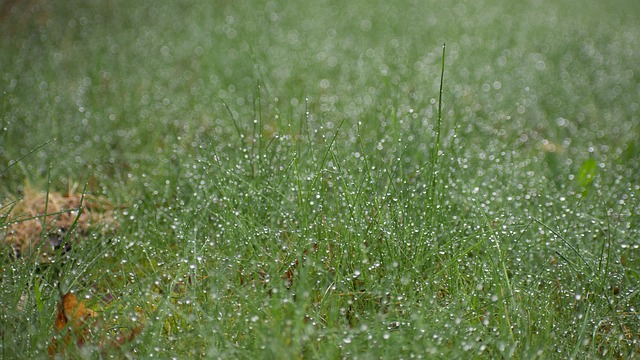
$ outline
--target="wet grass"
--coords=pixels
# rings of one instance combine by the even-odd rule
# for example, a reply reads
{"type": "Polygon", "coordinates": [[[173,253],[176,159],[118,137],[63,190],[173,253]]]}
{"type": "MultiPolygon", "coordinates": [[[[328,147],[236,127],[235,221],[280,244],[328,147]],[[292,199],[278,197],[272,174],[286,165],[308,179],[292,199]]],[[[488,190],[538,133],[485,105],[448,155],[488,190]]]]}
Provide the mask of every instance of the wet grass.
{"type": "MultiPolygon", "coordinates": [[[[405,1],[380,3],[319,1],[299,8],[279,2],[237,4],[225,1],[139,5],[115,1],[9,2],[1,6],[0,192],[19,197],[25,185],[61,191],[75,185],[124,205],[115,237],[96,234],[48,266],[12,259],[8,248],[1,251],[2,356],[46,357],[59,297],[57,283],[77,293],[109,322],[96,338],[142,323],[145,329],[133,341],[101,354],[119,356],[132,350],[138,357],[281,358],[568,358],[631,358],[640,356],[639,281],[639,83],[637,3],[617,0],[614,7],[597,3],[536,1],[519,4],[501,0],[441,3],[405,1]],[[438,97],[444,64],[442,101],[438,97]],[[442,43],[448,45],[443,64],[442,43]]],[[[96,343],[77,351],[78,356],[101,355],[96,343]]]]}

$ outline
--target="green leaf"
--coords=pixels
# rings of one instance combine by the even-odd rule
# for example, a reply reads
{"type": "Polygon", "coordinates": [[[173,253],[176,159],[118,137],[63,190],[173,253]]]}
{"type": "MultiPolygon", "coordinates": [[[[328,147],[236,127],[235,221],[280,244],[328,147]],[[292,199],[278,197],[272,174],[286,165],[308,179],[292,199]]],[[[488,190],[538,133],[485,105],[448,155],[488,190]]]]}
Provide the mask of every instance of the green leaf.
{"type": "Polygon", "coordinates": [[[590,188],[596,175],[597,169],[597,165],[595,160],[590,158],[584,161],[579,170],[576,179],[578,184],[583,190],[582,194],[585,196],[587,195],[590,188]]]}

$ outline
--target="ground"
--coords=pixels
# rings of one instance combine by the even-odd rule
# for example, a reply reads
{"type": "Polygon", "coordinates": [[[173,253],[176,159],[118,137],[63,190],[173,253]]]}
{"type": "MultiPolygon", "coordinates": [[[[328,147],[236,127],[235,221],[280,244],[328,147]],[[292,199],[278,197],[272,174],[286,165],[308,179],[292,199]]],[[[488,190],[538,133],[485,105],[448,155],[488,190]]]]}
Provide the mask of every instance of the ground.
{"type": "Polygon", "coordinates": [[[46,210],[48,220],[63,214],[79,231],[63,231],[53,239],[73,235],[73,244],[56,249],[43,216],[33,219],[0,216],[4,230],[17,226],[31,228],[30,244],[54,244],[47,263],[18,253],[8,232],[0,256],[2,353],[44,358],[61,343],[69,356],[253,358],[639,358],[639,262],[640,125],[637,2],[617,0],[613,3],[493,0],[440,2],[403,0],[390,2],[320,0],[300,7],[284,2],[179,1],[159,4],[80,0],[61,2],[45,1],[2,2],[0,38],[0,209],[5,215],[32,194],[56,194],[46,210]],[[100,319],[89,337],[74,320],[59,329],[64,296],[71,294],[100,319]],[[112,225],[83,231],[79,199],[98,199],[112,225]],[[76,201],[62,204],[57,200],[71,193],[76,201]],[[112,348],[108,339],[127,339],[112,348]],[[80,334],[71,342],[65,334],[80,334]]]}

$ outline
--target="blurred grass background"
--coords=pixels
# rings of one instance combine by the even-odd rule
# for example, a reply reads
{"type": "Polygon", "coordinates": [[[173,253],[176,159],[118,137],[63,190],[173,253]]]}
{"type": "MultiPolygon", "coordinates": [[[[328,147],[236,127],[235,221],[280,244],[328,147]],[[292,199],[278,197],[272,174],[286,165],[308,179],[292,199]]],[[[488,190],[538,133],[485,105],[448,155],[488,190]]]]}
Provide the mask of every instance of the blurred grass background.
{"type": "MultiPolygon", "coordinates": [[[[133,345],[141,356],[300,357],[488,356],[493,357],[638,356],[638,297],[639,143],[640,3],[633,1],[450,1],[318,1],[300,6],[284,2],[180,1],[157,3],[33,0],[0,3],[0,172],[0,195],[19,197],[26,184],[63,191],[76,183],[126,206],[119,235],[84,245],[71,254],[65,285],[85,294],[101,311],[132,323],[141,308],[147,322],[143,333],[133,345]],[[443,42],[446,47],[441,159],[436,168],[429,167],[436,134],[436,117],[443,42]],[[279,281],[299,259],[291,290],[279,281]],[[105,305],[98,300],[108,295],[118,299],[105,305]]],[[[41,280],[27,263],[4,266],[2,303],[10,310],[20,303],[24,316],[3,312],[4,350],[41,356],[58,299],[51,275],[41,280]],[[30,285],[43,293],[23,300],[21,291],[30,285]]]]}
{"type": "Polygon", "coordinates": [[[41,178],[51,164],[55,180],[92,173],[109,182],[122,182],[145,171],[167,171],[173,152],[188,151],[196,134],[211,133],[220,138],[233,132],[223,101],[231,107],[246,128],[251,121],[259,82],[267,104],[279,99],[278,107],[288,116],[302,114],[306,97],[313,113],[331,112],[333,118],[359,119],[375,128],[391,107],[400,110],[427,108],[437,93],[438,56],[442,43],[448,42],[446,98],[447,122],[454,122],[486,147],[485,137],[499,127],[508,143],[529,132],[533,142],[544,138],[558,144],[571,137],[578,156],[591,146],[606,143],[623,150],[622,161],[632,161],[638,139],[637,61],[637,3],[628,1],[615,6],[598,3],[529,1],[517,5],[507,1],[452,2],[444,4],[412,1],[340,4],[322,1],[300,7],[277,2],[235,4],[223,1],[138,5],[115,1],[95,2],[5,1],[2,6],[2,126],[0,156],[6,165],[50,138],[56,141],[21,163],[23,170],[3,173],[4,190],[15,190],[24,177],[41,178]]]}

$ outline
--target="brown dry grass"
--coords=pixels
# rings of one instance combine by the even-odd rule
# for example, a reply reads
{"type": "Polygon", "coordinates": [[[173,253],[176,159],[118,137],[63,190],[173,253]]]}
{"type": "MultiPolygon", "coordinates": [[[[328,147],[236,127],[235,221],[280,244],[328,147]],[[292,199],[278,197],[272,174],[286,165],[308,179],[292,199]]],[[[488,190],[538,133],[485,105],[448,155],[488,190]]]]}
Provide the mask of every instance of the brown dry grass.
{"type": "Polygon", "coordinates": [[[72,242],[76,242],[87,236],[92,228],[100,228],[104,231],[112,230],[118,226],[113,216],[114,207],[104,198],[88,195],[70,193],[65,195],[58,192],[50,192],[47,198],[47,193],[27,187],[21,200],[11,199],[9,205],[0,206],[0,219],[2,226],[0,236],[4,237],[3,244],[11,246],[16,257],[31,257],[35,255],[42,261],[49,261],[54,251],[61,247],[69,249],[72,242]]]}

